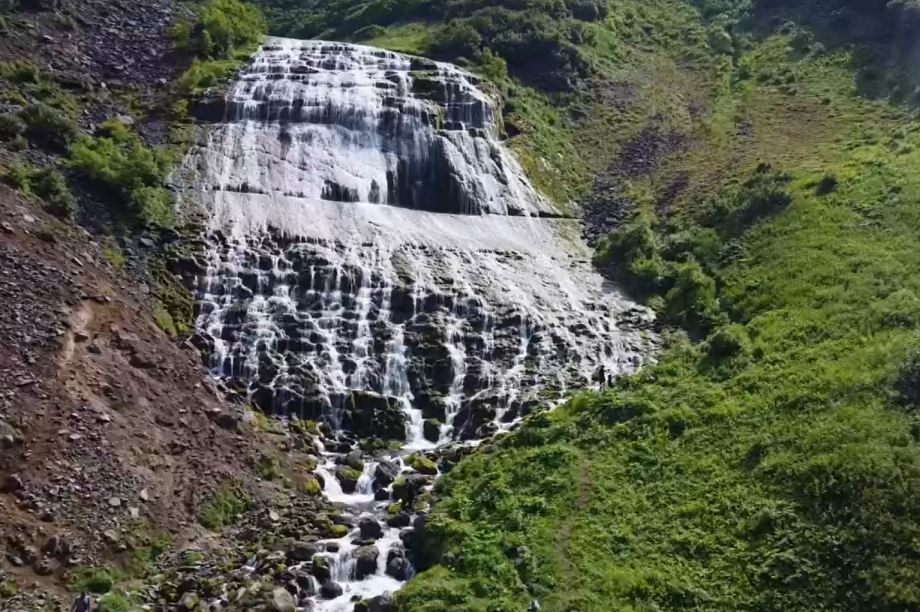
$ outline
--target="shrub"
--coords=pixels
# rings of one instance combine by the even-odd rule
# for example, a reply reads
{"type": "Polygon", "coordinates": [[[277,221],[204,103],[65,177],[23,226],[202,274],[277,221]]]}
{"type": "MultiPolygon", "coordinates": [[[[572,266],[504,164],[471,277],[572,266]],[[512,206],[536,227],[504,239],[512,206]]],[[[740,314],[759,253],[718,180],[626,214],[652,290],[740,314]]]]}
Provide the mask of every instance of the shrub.
{"type": "Polygon", "coordinates": [[[275,453],[267,451],[263,451],[259,453],[256,462],[256,471],[262,479],[270,481],[279,480],[283,478],[283,471],[281,465],[280,459],[275,453]]]}
{"type": "Polygon", "coordinates": [[[27,195],[32,194],[32,180],[36,173],[36,169],[16,163],[0,172],[0,179],[9,186],[27,195]]]}
{"type": "Polygon", "coordinates": [[[0,115],[0,139],[12,140],[25,133],[27,127],[23,119],[18,115],[14,113],[4,113],[0,115]]]}
{"type": "Polygon", "coordinates": [[[605,18],[608,13],[608,7],[607,0],[565,0],[565,4],[568,9],[574,18],[584,21],[597,21],[605,18]]]}
{"type": "Polygon", "coordinates": [[[171,219],[171,196],[162,184],[173,162],[171,155],[166,149],[149,149],[119,121],[108,121],[102,125],[99,138],[83,135],[71,146],[69,164],[99,186],[108,191],[126,205],[126,212],[139,221],[161,225],[168,225],[171,219]]]}
{"type": "Polygon", "coordinates": [[[128,599],[123,595],[119,593],[108,593],[99,599],[97,603],[97,612],[129,612],[131,608],[131,605],[128,599]]]}
{"type": "Polygon", "coordinates": [[[465,20],[453,19],[431,39],[431,50],[436,54],[452,58],[462,56],[474,56],[478,54],[483,44],[483,38],[472,24],[465,20]]]}
{"type": "Polygon", "coordinates": [[[171,337],[175,337],[179,335],[172,317],[161,301],[155,299],[153,306],[153,313],[154,319],[158,327],[168,335],[171,337]]]}
{"type": "Polygon", "coordinates": [[[673,286],[665,296],[665,312],[671,321],[686,328],[691,334],[704,335],[718,315],[718,305],[715,282],[712,278],[706,275],[696,262],[674,265],[673,286]]]}
{"type": "Polygon", "coordinates": [[[714,360],[720,360],[727,359],[741,355],[749,351],[750,347],[750,342],[745,327],[738,325],[729,325],[716,330],[708,339],[706,345],[706,349],[708,357],[714,360]]]}
{"type": "Polygon", "coordinates": [[[110,567],[102,567],[80,566],[74,570],[69,579],[68,585],[71,591],[94,593],[98,595],[108,593],[113,587],[118,577],[117,573],[110,567]]]}
{"type": "Polygon", "coordinates": [[[173,24],[169,31],[169,37],[175,49],[179,51],[190,51],[192,48],[192,27],[187,21],[181,20],[173,24]]]}
{"type": "Polygon", "coordinates": [[[179,79],[178,83],[180,92],[184,95],[198,96],[208,89],[229,81],[239,66],[239,62],[232,60],[220,60],[200,61],[196,58],[191,65],[179,79]]]}
{"type": "Polygon", "coordinates": [[[249,502],[245,494],[231,482],[225,481],[214,491],[209,501],[200,508],[199,515],[199,523],[206,528],[216,530],[231,524],[247,509],[249,502]]]}
{"type": "Polygon", "coordinates": [[[30,62],[22,60],[17,60],[10,62],[0,62],[0,77],[16,83],[38,83],[41,77],[41,72],[37,65],[30,62]]]}
{"type": "Polygon", "coordinates": [[[40,172],[33,185],[33,190],[36,195],[44,200],[46,209],[52,214],[64,219],[73,218],[76,212],[76,201],[70,190],[66,179],[60,171],[52,168],[40,172]]]}
{"type": "Polygon", "coordinates": [[[29,138],[44,144],[61,147],[66,146],[75,136],[77,132],[77,123],[69,114],[43,103],[29,104],[19,112],[20,118],[26,126],[25,133],[29,138]]]}
{"type": "Polygon", "coordinates": [[[235,49],[255,44],[260,40],[266,30],[265,20],[260,10],[255,6],[236,0],[208,0],[199,11],[199,21],[197,30],[200,31],[199,49],[204,56],[215,58],[229,58],[235,49]]]}

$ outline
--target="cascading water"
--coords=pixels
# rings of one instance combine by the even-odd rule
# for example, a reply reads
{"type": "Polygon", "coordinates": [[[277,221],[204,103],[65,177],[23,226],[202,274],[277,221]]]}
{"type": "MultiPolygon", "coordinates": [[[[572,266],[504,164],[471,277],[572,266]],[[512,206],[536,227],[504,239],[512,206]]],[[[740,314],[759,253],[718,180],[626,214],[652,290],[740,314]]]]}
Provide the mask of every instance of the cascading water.
{"type": "MultiPolygon", "coordinates": [[[[198,340],[206,347],[212,375],[246,389],[251,401],[267,413],[325,422],[350,437],[401,440],[406,448],[425,449],[452,439],[470,440],[490,436],[530,411],[554,405],[568,388],[589,386],[601,371],[605,377],[635,369],[647,352],[643,327],[650,316],[604,288],[577,240],[577,221],[562,218],[529,184],[515,160],[496,139],[496,103],[477,87],[477,78],[455,67],[358,45],[271,38],[225,96],[224,120],[210,129],[207,143],[191,154],[188,169],[208,217],[206,272],[198,280],[198,340]]],[[[356,570],[356,556],[372,557],[343,538],[332,558],[345,592],[317,605],[318,610],[346,610],[353,595],[365,597],[398,587],[397,579],[383,575],[399,533],[390,528],[377,540],[379,571],[356,570]]],[[[360,512],[379,513],[376,463],[368,463],[353,492],[344,493],[336,480],[334,456],[329,452],[319,469],[328,497],[360,512]]]]}

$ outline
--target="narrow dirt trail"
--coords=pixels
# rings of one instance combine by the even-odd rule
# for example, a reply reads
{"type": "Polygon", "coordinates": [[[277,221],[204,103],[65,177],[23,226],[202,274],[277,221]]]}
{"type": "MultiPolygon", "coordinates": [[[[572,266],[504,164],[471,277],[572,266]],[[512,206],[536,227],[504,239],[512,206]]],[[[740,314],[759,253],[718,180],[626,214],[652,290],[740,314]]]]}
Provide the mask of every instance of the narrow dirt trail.
{"type": "Polygon", "coordinates": [[[580,516],[583,509],[587,506],[591,493],[592,480],[589,460],[584,454],[580,453],[578,467],[577,496],[575,506],[570,514],[561,525],[555,539],[555,545],[562,572],[562,577],[567,588],[571,589],[578,579],[578,572],[574,562],[571,558],[569,550],[571,537],[576,523],[580,516]]]}

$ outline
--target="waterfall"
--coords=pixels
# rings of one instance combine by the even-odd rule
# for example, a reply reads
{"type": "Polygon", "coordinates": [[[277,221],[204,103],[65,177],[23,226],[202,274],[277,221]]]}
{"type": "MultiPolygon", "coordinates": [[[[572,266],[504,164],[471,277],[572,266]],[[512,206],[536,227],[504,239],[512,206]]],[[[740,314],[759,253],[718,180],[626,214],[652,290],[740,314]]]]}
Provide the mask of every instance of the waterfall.
{"type": "MultiPolygon", "coordinates": [[[[531,185],[496,135],[497,105],[475,76],[454,66],[362,46],[330,42],[269,39],[224,98],[223,120],[209,127],[207,141],[191,153],[186,170],[207,219],[205,272],[197,277],[197,341],[205,349],[211,374],[246,392],[250,401],[266,413],[324,422],[352,442],[358,437],[401,441],[406,449],[429,449],[452,440],[474,440],[507,429],[527,413],[554,406],[568,389],[590,386],[600,370],[610,377],[636,369],[646,352],[644,333],[632,323],[650,321],[648,313],[620,297],[592,270],[574,220],[562,218],[531,185]]],[[[316,606],[321,610],[346,610],[351,596],[368,597],[397,587],[399,582],[383,574],[390,546],[399,541],[398,530],[388,529],[378,541],[380,572],[357,579],[353,570],[354,534],[342,539],[331,559],[346,593],[316,606]]],[[[354,492],[344,493],[335,477],[335,453],[325,453],[320,473],[327,496],[360,512],[378,513],[385,504],[372,486],[375,463],[369,462],[354,492]]]]}

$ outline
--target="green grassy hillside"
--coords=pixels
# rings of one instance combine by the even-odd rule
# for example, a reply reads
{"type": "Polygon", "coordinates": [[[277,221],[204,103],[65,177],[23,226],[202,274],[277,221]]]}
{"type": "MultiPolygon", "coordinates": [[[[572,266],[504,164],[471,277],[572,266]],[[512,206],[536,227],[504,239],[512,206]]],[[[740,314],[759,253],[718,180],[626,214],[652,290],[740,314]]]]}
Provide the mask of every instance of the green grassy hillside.
{"type": "Polygon", "coordinates": [[[633,294],[657,309],[672,327],[658,364],[602,393],[579,395],[557,412],[530,417],[521,431],[483,447],[441,480],[427,529],[424,571],[398,595],[400,609],[418,611],[519,611],[536,598],[544,611],[675,610],[920,610],[920,333],[920,122],[916,121],[917,90],[910,61],[919,29],[916,10],[909,2],[685,0],[438,2],[264,0],[270,17],[293,24],[278,33],[357,40],[467,63],[506,93],[506,130],[535,183],[558,201],[583,204],[589,227],[600,234],[597,262],[633,294]]]}

